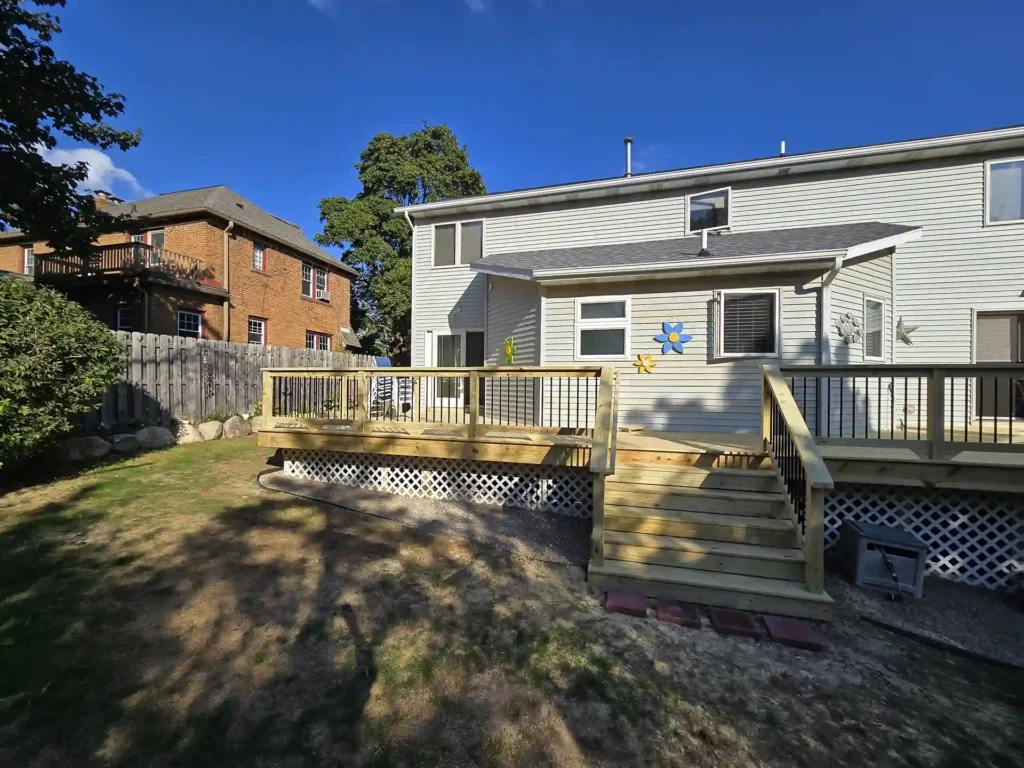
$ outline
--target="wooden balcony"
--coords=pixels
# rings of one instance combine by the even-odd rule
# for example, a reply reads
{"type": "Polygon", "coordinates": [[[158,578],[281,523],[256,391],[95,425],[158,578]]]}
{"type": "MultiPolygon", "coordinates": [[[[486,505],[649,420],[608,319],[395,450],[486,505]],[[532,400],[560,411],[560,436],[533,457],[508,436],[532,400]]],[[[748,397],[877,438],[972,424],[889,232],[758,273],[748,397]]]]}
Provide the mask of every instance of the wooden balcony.
{"type": "Polygon", "coordinates": [[[98,247],[93,255],[86,257],[63,255],[41,255],[37,257],[35,277],[38,282],[52,284],[65,284],[79,282],[95,282],[116,277],[142,277],[156,281],[187,286],[213,293],[226,293],[212,281],[212,271],[198,259],[168,250],[137,242],[129,242],[98,247]]]}

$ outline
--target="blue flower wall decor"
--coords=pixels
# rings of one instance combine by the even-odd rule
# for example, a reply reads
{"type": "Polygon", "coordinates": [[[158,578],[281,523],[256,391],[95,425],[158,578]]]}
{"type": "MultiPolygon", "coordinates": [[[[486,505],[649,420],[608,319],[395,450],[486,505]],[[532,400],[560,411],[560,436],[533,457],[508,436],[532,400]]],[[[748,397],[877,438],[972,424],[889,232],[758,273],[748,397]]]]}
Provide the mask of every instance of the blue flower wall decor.
{"type": "Polygon", "coordinates": [[[663,332],[654,337],[654,341],[662,343],[662,354],[666,354],[671,350],[681,354],[684,350],[684,344],[693,339],[691,335],[683,333],[683,323],[674,324],[669,322],[663,322],[662,328],[663,332]]]}

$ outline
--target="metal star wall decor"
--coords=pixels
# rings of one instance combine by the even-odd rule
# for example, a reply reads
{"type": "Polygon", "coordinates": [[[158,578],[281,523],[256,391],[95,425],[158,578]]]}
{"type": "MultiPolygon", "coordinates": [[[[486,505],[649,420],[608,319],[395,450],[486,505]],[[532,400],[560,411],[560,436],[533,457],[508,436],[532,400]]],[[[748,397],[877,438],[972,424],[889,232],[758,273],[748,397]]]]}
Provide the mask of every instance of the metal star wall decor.
{"type": "Polygon", "coordinates": [[[913,342],[910,335],[920,327],[918,326],[906,326],[904,320],[901,316],[896,327],[897,339],[902,342],[913,347],[913,342]]]}

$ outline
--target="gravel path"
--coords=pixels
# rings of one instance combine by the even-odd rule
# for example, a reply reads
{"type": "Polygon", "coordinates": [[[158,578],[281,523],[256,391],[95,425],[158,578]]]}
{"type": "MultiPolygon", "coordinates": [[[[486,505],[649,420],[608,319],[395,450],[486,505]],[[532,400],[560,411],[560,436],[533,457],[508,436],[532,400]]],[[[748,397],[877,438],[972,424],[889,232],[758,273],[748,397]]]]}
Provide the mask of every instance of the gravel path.
{"type": "Polygon", "coordinates": [[[414,498],[344,486],[336,483],[324,483],[288,477],[278,471],[261,475],[257,481],[264,487],[331,504],[357,512],[388,519],[430,534],[455,535],[512,552],[518,556],[556,564],[585,566],[588,557],[590,522],[549,513],[452,501],[414,498]]]}
{"type": "Polygon", "coordinates": [[[929,576],[925,578],[923,599],[918,600],[908,596],[901,602],[893,602],[884,593],[854,587],[847,579],[832,574],[825,588],[836,601],[836,611],[855,616],[863,615],[952,644],[979,654],[1024,667],[1024,611],[1006,594],[929,576]]]}

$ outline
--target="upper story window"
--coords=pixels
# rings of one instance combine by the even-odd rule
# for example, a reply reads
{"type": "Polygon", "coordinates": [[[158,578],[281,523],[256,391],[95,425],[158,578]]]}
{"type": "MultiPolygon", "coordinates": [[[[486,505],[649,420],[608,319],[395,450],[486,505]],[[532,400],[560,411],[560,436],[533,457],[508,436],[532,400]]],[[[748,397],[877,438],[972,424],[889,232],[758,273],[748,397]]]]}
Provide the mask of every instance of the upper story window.
{"type": "Polygon", "coordinates": [[[479,260],[483,254],[483,221],[473,221],[434,226],[433,266],[444,266],[467,265],[479,260]]]}
{"type": "Polygon", "coordinates": [[[730,210],[731,188],[726,188],[687,196],[687,231],[691,233],[728,227],[730,220],[730,210]]]}
{"type": "Polygon", "coordinates": [[[883,300],[864,297],[864,334],[863,351],[865,360],[884,361],[884,336],[885,304],[883,300]]]}
{"type": "Polygon", "coordinates": [[[202,338],[202,315],[198,312],[186,310],[179,310],[177,314],[178,326],[178,336],[197,338],[202,338]]]}
{"type": "Polygon", "coordinates": [[[264,271],[264,245],[257,243],[253,243],[252,268],[259,271],[264,271]]]}
{"type": "Polygon", "coordinates": [[[781,348],[780,298],[777,290],[761,291],[722,291],[718,303],[717,321],[718,357],[779,357],[781,348]]]}
{"type": "Polygon", "coordinates": [[[324,301],[330,301],[330,297],[327,270],[321,267],[316,267],[308,263],[303,263],[302,268],[302,295],[309,298],[313,298],[324,301]]]}
{"type": "Polygon", "coordinates": [[[986,196],[986,224],[997,224],[1015,222],[1024,220],[1024,158],[1002,161],[992,161],[986,164],[987,171],[986,196]]]}
{"type": "Polygon", "coordinates": [[[34,275],[35,269],[34,247],[32,245],[23,247],[23,272],[27,275],[34,275]]]}
{"type": "Polygon", "coordinates": [[[596,297],[585,299],[578,299],[576,306],[576,359],[623,359],[629,357],[630,305],[630,298],[609,297],[611,298],[596,297]]]}

